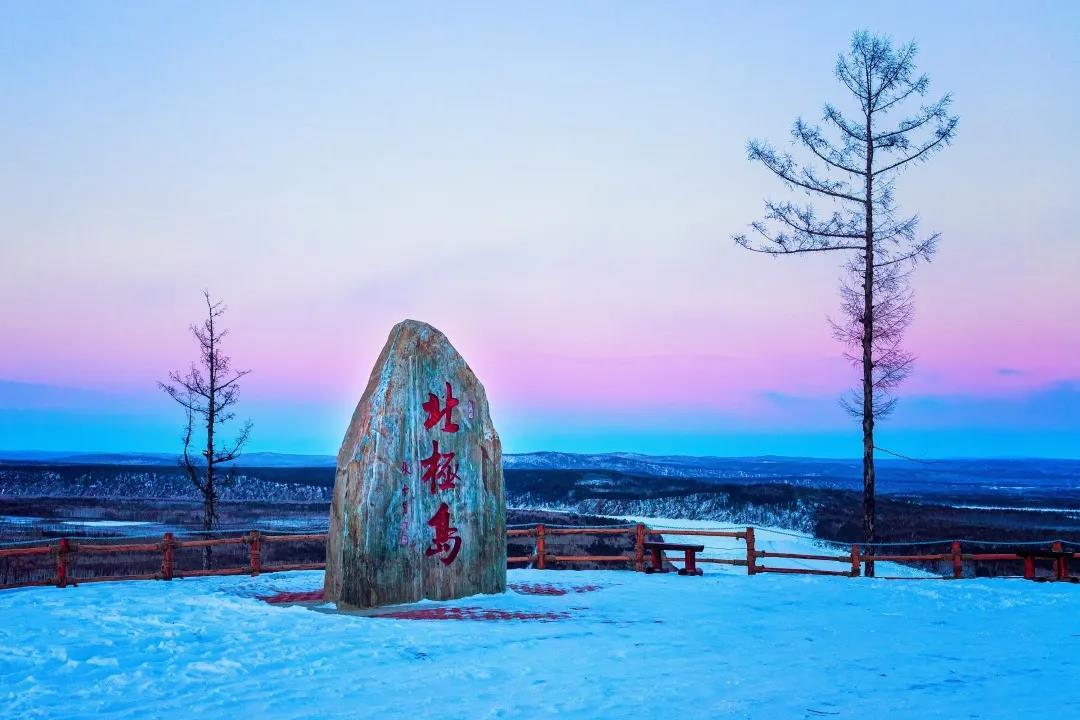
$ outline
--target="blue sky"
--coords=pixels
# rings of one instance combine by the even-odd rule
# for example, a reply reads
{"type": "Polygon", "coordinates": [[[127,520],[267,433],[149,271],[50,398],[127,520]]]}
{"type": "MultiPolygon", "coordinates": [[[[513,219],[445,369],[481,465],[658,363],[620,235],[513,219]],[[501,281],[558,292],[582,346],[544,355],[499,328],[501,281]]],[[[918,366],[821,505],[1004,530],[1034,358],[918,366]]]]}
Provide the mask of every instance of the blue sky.
{"type": "Polygon", "coordinates": [[[899,179],[898,199],[943,236],[939,256],[915,276],[917,316],[907,344],[920,360],[895,416],[881,426],[881,445],[915,456],[1032,455],[1076,457],[1079,448],[1080,254],[1072,212],[1080,117],[1080,4],[917,3],[778,3],[321,4],[316,8],[289,3],[29,3],[0,10],[0,88],[9,110],[0,116],[0,302],[5,308],[0,364],[0,449],[166,450],[174,446],[181,417],[153,384],[193,356],[185,326],[197,318],[204,286],[229,302],[236,363],[253,369],[240,410],[255,420],[254,450],[333,453],[390,326],[407,316],[426,320],[448,333],[487,386],[500,432],[509,451],[544,449],[857,456],[858,431],[836,400],[854,381],[825,320],[837,311],[838,259],[774,261],[737,250],[729,238],[760,216],[762,199],[786,197],[781,187],[744,157],[748,137],[784,144],[795,116],[817,121],[824,101],[844,102],[831,70],[854,30],[866,28],[920,44],[919,66],[932,76],[932,95],[951,90],[961,122],[956,146],[899,179]]]}

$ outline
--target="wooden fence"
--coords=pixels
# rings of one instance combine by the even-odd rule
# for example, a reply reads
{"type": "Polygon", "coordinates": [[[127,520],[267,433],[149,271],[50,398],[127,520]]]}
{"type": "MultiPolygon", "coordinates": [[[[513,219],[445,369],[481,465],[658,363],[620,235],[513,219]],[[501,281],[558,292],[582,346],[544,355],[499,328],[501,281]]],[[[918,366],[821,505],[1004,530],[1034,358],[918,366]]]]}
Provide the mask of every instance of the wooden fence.
{"type": "Polygon", "coordinates": [[[76,543],[64,537],[55,543],[25,547],[0,548],[0,559],[29,558],[39,556],[53,556],[55,560],[55,575],[50,579],[7,582],[0,585],[0,589],[18,587],[48,585],[60,587],[90,582],[157,579],[166,580],[183,577],[214,576],[247,574],[254,575],[270,572],[325,569],[325,562],[311,563],[280,563],[264,565],[262,559],[264,546],[276,543],[325,542],[327,534],[275,535],[253,531],[242,536],[222,538],[187,540],[177,540],[172,533],[165,533],[160,542],[128,543],[76,543]],[[70,573],[73,556],[132,554],[160,554],[160,566],[156,572],[133,574],[111,574],[86,577],[75,577],[70,573]],[[194,569],[178,571],[175,566],[176,550],[246,545],[248,563],[243,566],[208,569],[194,569]]]}
{"type": "MultiPolygon", "coordinates": [[[[812,554],[763,551],[756,548],[755,528],[728,530],[653,528],[643,525],[600,527],[556,527],[539,524],[533,527],[508,529],[508,539],[523,538],[533,540],[533,553],[507,557],[508,566],[532,565],[535,569],[545,569],[567,563],[608,563],[630,567],[638,571],[645,570],[645,541],[666,534],[681,536],[726,538],[744,542],[744,552],[741,558],[698,557],[697,562],[747,567],[747,575],[771,573],[822,575],[857,577],[862,574],[862,567],[876,562],[929,563],[951,563],[952,575],[934,579],[962,578],[965,563],[1015,561],[1023,563],[1023,578],[1080,581],[1070,575],[1069,561],[1080,554],[1064,551],[1060,542],[1053,543],[1049,549],[1006,553],[963,553],[960,541],[953,541],[949,552],[932,554],[867,554],[854,544],[848,552],[839,554],[812,554]],[[568,535],[621,536],[632,542],[633,553],[602,555],[558,555],[548,552],[548,538],[568,535]],[[835,570],[799,567],[784,567],[758,563],[769,559],[832,562],[844,565],[846,569],[835,570]],[[1050,562],[1050,578],[1036,577],[1035,560],[1050,562]]],[[[208,539],[176,540],[172,533],[165,533],[159,542],[128,543],[74,542],[65,537],[48,544],[0,548],[0,560],[54,558],[55,574],[48,578],[0,583],[0,589],[40,585],[64,586],[92,582],[251,574],[255,575],[279,571],[325,569],[325,562],[263,564],[263,549],[276,544],[325,543],[326,533],[278,535],[253,531],[240,536],[208,539]],[[161,555],[158,571],[133,574],[111,574],[77,577],[71,573],[73,556],[149,554],[161,555]],[[175,563],[175,551],[219,546],[246,546],[246,563],[239,566],[210,569],[177,570],[175,563]]],[[[684,557],[667,555],[663,558],[669,563],[683,563],[684,557]]]]}
{"type": "Polygon", "coordinates": [[[862,553],[859,545],[852,545],[847,553],[835,555],[790,553],[759,551],[754,548],[753,528],[747,528],[748,574],[771,573],[804,574],[859,577],[863,567],[872,568],[875,562],[916,563],[933,563],[948,562],[951,567],[951,575],[926,577],[906,576],[887,576],[882,579],[963,579],[965,563],[976,564],[982,562],[1016,561],[1022,563],[1024,580],[1052,580],[1080,582],[1080,578],[1070,575],[1069,559],[1080,557],[1080,553],[1065,552],[1060,541],[1051,542],[1049,549],[1042,550],[1036,549],[1012,553],[962,553],[961,541],[955,540],[950,542],[950,551],[946,553],[912,554],[862,553]],[[774,558],[838,563],[848,566],[847,570],[831,570],[811,568],[786,568],[757,564],[757,558],[765,559],[774,558]],[[1049,562],[1051,573],[1049,577],[1037,577],[1035,564],[1036,560],[1049,562]]]}
{"type": "MultiPolygon", "coordinates": [[[[550,563],[611,563],[631,565],[639,572],[645,569],[645,551],[644,544],[650,536],[660,536],[665,533],[696,536],[706,536],[742,539],[753,536],[753,527],[738,531],[716,530],[691,530],[664,528],[649,528],[642,524],[624,527],[548,527],[542,523],[531,528],[511,529],[507,531],[508,538],[523,537],[535,539],[534,552],[530,555],[507,557],[508,565],[531,563],[537,569],[547,569],[550,563]],[[633,555],[555,555],[547,552],[547,537],[566,535],[604,535],[627,536],[633,539],[633,555]]],[[[747,561],[743,559],[709,558],[698,557],[699,562],[746,566],[747,561]]],[[[665,556],[667,562],[683,562],[683,557],[665,556]]]]}

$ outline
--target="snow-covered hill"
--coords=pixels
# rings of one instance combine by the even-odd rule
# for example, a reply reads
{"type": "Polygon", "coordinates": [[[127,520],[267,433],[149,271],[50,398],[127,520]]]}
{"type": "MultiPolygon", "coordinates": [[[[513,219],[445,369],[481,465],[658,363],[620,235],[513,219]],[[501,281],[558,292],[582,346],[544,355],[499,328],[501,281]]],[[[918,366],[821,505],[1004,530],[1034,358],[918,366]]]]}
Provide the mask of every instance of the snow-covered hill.
{"type": "MultiPolygon", "coordinates": [[[[133,498],[194,501],[200,497],[182,469],[174,465],[70,465],[62,464],[43,466],[19,464],[0,464],[0,497],[63,498],[133,498]]],[[[226,501],[289,502],[328,502],[332,492],[334,473],[333,468],[236,468],[221,478],[219,496],[226,501]]]]}
{"type": "Polygon", "coordinates": [[[734,502],[729,494],[722,492],[698,493],[652,497],[599,498],[595,497],[575,498],[554,501],[532,493],[517,493],[510,491],[507,496],[512,507],[531,508],[588,515],[627,516],[658,516],[706,521],[712,526],[722,522],[727,524],[783,527],[805,532],[813,531],[813,505],[798,499],[784,505],[770,504],[757,505],[751,502],[734,502]]]}
{"type": "MultiPolygon", "coordinates": [[[[176,467],[180,459],[177,453],[145,452],[123,452],[119,453],[60,451],[0,451],[0,461],[24,462],[66,465],[115,465],[176,467]]],[[[336,456],[261,452],[248,452],[231,462],[222,464],[227,467],[287,468],[335,467],[336,456]]],[[[201,456],[196,455],[191,458],[196,463],[202,462],[201,456]]]]}
{"type": "MultiPolygon", "coordinates": [[[[534,452],[503,455],[504,468],[510,471],[597,471],[664,480],[682,479],[727,484],[781,483],[816,488],[860,490],[862,486],[860,459],[830,459],[775,456],[731,457],[652,455],[626,452],[592,453],[534,452]]],[[[1037,495],[1072,495],[1080,478],[1080,460],[1004,458],[941,459],[926,461],[910,461],[887,457],[877,459],[878,489],[881,494],[905,494],[937,495],[988,491],[1021,499],[1037,495]]],[[[175,453],[146,453],[26,452],[0,450],[0,464],[31,464],[41,466],[110,466],[176,469],[178,459],[175,453]]],[[[332,470],[337,462],[334,456],[256,452],[244,454],[230,465],[237,468],[258,469],[332,470]]]]}

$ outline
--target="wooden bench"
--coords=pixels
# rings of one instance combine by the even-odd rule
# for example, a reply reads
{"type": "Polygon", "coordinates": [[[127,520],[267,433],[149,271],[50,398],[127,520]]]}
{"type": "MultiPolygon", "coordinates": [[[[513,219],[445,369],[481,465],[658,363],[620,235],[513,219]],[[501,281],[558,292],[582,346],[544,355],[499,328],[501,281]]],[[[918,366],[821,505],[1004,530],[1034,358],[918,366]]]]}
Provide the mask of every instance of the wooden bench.
{"type": "Polygon", "coordinates": [[[664,557],[663,553],[668,550],[685,552],[685,565],[683,569],[678,570],[678,574],[699,576],[703,574],[701,569],[697,568],[696,561],[696,553],[704,552],[704,545],[696,545],[660,542],[645,542],[643,547],[651,553],[651,564],[645,568],[645,573],[663,573],[668,571],[663,568],[664,557]]]}

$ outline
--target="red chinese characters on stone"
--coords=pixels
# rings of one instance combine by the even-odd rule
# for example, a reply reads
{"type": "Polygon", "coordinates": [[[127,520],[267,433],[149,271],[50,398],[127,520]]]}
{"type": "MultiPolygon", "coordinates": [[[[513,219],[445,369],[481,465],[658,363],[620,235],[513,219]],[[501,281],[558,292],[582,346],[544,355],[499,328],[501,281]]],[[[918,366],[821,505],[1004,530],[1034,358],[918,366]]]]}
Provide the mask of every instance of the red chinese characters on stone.
{"type": "Polygon", "coordinates": [[[456,454],[452,452],[448,453],[440,452],[439,442],[434,439],[432,454],[428,458],[421,460],[421,466],[423,470],[422,481],[430,483],[430,494],[434,495],[439,490],[448,490],[456,487],[455,481],[460,479],[457,473],[458,464],[454,462],[456,454]]]}
{"type": "MultiPolygon", "coordinates": [[[[427,557],[437,556],[445,566],[453,563],[461,549],[462,539],[457,533],[457,528],[451,526],[451,513],[449,505],[442,501],[437,511],[427,524],[434,529],[434,537],[431,544],[425,551],[427,557]]],[[[440,452],[439,440],[432,440],[432,455],[420,461],[423,482],[429,483],[430,495],[437,495],[439,491],[451,490],[457,487],[458,465],[455,461],[456,452],[440,452]]],[[[454,397],[451,384],[447,381],[445,385],[445,403],[435,393],[429,392],[428,400],[420,405],[426,413],[424,424],[426,431],[437,427],[442,432],[456,433],[461,428],[453,419],[453,412],[461,400],[454,397]]]]}
{"type": "Polygon", "coordinates": [[[446,432],[455,432],[459,431],[459,425],[452,420],[452,412],[459,403],[459,399],[453,397],[451,383],[445,382],[446,399],[445,406],[441,404],[439,398],[433,393],[429,393],[429,399],[420,406],[427,412],[427,417],[424,422],[424,428],[430,430],[442,420],[443,424],[441,429],[446,432]]]}
{"type": "Polygon", "coordinates": [[[449,506],[443,501],[435,514],[426,524],[434,528],[435,534],[432,545],[425,550],[425,555],[429,557],[438,555],[441,562],[445,565],[449,565],[454,562],[461,548],[461,538],[457,533],[457,528],[450,526],[451,519],[449,506]]]}

